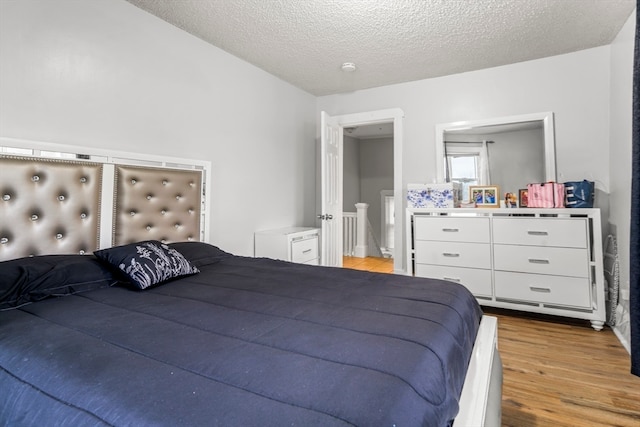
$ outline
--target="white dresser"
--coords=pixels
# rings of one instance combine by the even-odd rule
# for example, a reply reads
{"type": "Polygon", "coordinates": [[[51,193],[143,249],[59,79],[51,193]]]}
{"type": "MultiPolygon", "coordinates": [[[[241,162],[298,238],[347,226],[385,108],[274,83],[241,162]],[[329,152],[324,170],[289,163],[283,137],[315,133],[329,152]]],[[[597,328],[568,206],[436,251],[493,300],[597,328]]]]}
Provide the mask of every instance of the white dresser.
{"type": "Polygon", "coordinates": [[[255,233],[255,242],[254,251],[255,257],[265,257],[298,263],[314,265],[319,265],[319,229],[308,227],[290,227],[278,229],[261,231],[255,233]]]}
{"type": "Polygon", "coordinates": [[[437,278],[461,283],[471,291],[482,305],[587,319],[596,330],[601,330],[606,317],[600,213],[598,209],[407,209],[408,273],[416,276],[437,278]]]}

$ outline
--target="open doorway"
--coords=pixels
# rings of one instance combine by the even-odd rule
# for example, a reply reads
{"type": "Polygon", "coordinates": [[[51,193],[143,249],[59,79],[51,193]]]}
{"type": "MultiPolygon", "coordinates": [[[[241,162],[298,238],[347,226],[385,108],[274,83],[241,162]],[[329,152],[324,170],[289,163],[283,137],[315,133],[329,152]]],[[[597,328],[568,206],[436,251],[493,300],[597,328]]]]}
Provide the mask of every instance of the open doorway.
{"type": "Polygon", "coordinates": [[[344,128],[392,123],[393,135],[393,210],[395,214],[393,228],[393,258],[387,259],[393,261],[393,273],[403,274],[407,271],[405,263],[405,241],[404,212],[405,203],[403,198],[402,175],[402,149],[404,112],[400,108],[331,116],[322,111],[320,115],[320,131],[319,172],[320,184],[318,216],[322,234],[321,244],[322,264],[328,266],[341,266],[343,257],[336,257],[343,249],[343,168],[344,128]]]}
{"type": "Polygon", "coordinates": [[[393,121],[343,128],[343,233],[344,265],[352,267],[363,266],[371,267],[376,271],[393,270],[393,257],[395,245],[394,158],[394,136],[393,121]],[[366,218],[366,254],[356,249],[356,228],[354,222],[363,216],[366,218]],[[357,206],[363,207],[362,203],[366,205],[366,215],[357,216],[357,206]],[[365,261],[361,258],[372,258],[365,261]]]}

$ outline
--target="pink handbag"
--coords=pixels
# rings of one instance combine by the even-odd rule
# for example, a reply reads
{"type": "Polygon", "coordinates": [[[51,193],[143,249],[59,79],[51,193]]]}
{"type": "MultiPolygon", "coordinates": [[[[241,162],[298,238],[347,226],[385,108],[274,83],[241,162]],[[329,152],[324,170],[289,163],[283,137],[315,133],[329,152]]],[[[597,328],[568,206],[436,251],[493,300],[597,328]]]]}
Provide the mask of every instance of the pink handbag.
{"type": "Polygon", "coordinates": [[[564,183],[547,182],[545,183],[535,183],[527,185],[528,195],[528,207],[533,208],[561,208],[565,206],[565,194],[564,183]]]}

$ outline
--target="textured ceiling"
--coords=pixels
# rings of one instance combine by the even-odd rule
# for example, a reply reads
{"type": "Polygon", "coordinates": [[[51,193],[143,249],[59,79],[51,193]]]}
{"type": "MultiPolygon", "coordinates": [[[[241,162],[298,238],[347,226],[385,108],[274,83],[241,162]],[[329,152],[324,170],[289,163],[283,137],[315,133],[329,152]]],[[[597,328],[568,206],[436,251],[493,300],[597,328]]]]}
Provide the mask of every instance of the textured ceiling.
{"type": "Polygon", "coordinates": [[[635,7],[636,0],[126,0],[131,3],[192,34],[314,95],[326,95],[464,72],[546,57],[609,44],[615,37],[635,7]],[[352,74],[339,70],[343,62],[354,62],[358,68],[352,74]]]}

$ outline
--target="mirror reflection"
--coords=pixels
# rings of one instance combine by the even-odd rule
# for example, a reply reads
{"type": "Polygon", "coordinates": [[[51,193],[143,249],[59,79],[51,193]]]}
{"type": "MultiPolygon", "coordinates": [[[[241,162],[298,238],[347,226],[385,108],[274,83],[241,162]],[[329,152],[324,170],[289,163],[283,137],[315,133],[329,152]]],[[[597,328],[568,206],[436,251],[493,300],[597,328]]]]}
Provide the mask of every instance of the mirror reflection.
{"type": "Polygon", "coordinates": [[[555,162],[553,132],[551,113],[539,113],[541,114],[507,118],[483,121],[444,125],[439,125],[439,156],[442,160],[439,170],[439,180],[446,182],[460,182],[463,188],[463,200],[469,201],[468,186],[479,185],[496,185],[500,187],[501,197],[507,192],[516,193],[529,183],[555,180],[555,162]],[[519,120],[525,118],[529,120],[519,120]]]}

